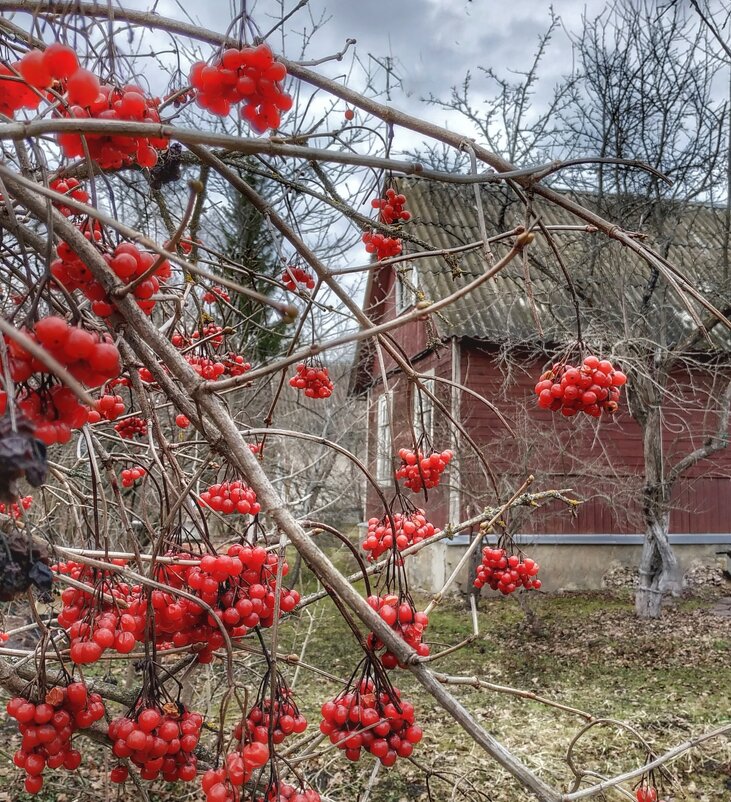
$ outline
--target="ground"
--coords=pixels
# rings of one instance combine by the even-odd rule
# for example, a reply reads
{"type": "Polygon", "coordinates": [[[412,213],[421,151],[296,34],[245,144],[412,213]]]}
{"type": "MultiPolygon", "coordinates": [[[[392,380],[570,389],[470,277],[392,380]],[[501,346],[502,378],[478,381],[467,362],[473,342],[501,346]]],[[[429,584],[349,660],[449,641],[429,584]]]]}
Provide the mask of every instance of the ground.
{"type": "MultiPolygon", "coordinates": [[[[716,598],[687,598],[670,605],[657,622],[636,621],[629,593],[531,594],[530,607],[535,617],[532,629],[516,599],[483,598],[479,607],[480,639],[435,663],[434,669],[451,676],[476,676],[494,683],[522,688],[592,715],[626,721],[659,753],[729,719],[731,691],[731,619],[716,598]]],[[[368,802],[401,802],[407,800],[436,800],[479,800],[484,793],[495,802],[519,802],[530,798],[471,742],[456,725],[421,692],[406,672],[397,671],[393,681],[415,705],[426,735],[414,753],[414,762],[400,761],[395,768],[377,772],[368,802]]],[[[571,740],[585,722],[576,715],[501,693],[456,686],[451,688],[483,725],[544,779],[557,787],[569,788],[571,777],[564,758],[571,740]]],[[[297,620],[280,628],[280,652],[297,654],[305,637],[304,661],[344,680],[353,672],[359,653],[349,632],[329,602],[320,602],[297,620]]],[[[672,763],[664,783],[665,799],[687,802],[718,802],[731,799],[731,738],[723,737],[706,744],[672,763]]],[[[118,798],[103,777],[111,765],[107,751],[88,745],[89,763],[77,777],[49,771],[47,786],[38,798],[46,802],[86,802],[118,798]]],[[[372,757],[350,765],[339,750],[330,749],[303,766],[331,802],[366,802],[352,791],[367,786],[374,767],[372,757]]],[[[603,726],[579,745],[574,759],[582,766],[605,775],[642,765],[646,754],[632,737],[603,726]]],[[[452,602],[438,606],[430,618],[429,637],[433,652],[462,640],[471,632],[471,617],[462,604],[452,602]]],[[[284,667],[289,680],[293,680],[301,709],[316,730],[320,703],[338,692],[337,683],[309,670],[284,667]]],[[[196,684],[196,704],[213,708],[221,691],[219,670],[207,669],[196,684]]],[[[156,787],[149,795],[156,802],[203,799],[198,785],[191,789],[156,787]]],[[[4,721],[2,750],[6,783],[19,775],[9,763],[16,745],[12,726],[4,721]]],[[[0,783],[0,802],[31,798],[0,783]]],[[[249,658],[237,664],[237,679],[251,683],[249,658]]],[[[121,799],[140,798],[129,782],[121,799]]]]}

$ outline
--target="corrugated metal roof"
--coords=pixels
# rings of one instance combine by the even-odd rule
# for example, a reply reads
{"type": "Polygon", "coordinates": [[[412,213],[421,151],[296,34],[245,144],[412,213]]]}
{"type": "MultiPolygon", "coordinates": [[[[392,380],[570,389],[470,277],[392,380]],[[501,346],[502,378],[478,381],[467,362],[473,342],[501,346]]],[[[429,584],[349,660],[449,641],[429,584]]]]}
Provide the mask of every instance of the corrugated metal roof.
{"type": "MultiPolygon", "coordinates": [[[[669,342],[678,342],[695,330],[694,320],[663,276],[654,275],[650,266],[619,243],[599,234],[564,230],[553,237],[581,298],[583,336],[590,343],[606,343],[628,336],[666,337],[669,342]]],[[[557,260],[542,235],[537,233],[535,242],[527,249],[527,264],[517,258],[497,276],[441,312],[441,333],[499,342],[573,341],[576,337],[575,314],[571,296],[557,260]],[[543,334],[539,333],[535,318],[539,319],[543,334]]],[[[731,304],[728,268],[723,265],[724,213],[701,204],[663,204],[661,226],[658,209],[644,199],[611,197],[600,204],[595,196],[581,196],[582,203],[611,219],[621,219],[625,228],[648,234],[646,243],[675,265],[721,310],[731,304]]],[[[441,250],[480,240],[474,193],[472,186],[402,179],[399,183],[414,218],[404,230],[441,250]]],[[[480,249],[448,259],[442,256],[414,260],[415,283],[429,301],[441,299],[485,272],[488,266],[480,249]],[[453,277],[455,263],[462,275],[453,277]]],[[[525,207],[507,186],[484,185],[481,194],[488,237],[526,223],[525,207]]],[[[533,208],[546,226],[578,226],[582,222],[555,205],[536,199],[533,208]]],[[[730,333],[718,325],[712,335],[717,347],[731,351],[730,333]]],[[[509,245],[497,244],[492,247],[496,258],[504,254],[509,245]]],[[[404,252],[421,250],[406,243],[404,252]]],[[[696,310],[702,318],[708,315],[699,306],[696,310]]]]}

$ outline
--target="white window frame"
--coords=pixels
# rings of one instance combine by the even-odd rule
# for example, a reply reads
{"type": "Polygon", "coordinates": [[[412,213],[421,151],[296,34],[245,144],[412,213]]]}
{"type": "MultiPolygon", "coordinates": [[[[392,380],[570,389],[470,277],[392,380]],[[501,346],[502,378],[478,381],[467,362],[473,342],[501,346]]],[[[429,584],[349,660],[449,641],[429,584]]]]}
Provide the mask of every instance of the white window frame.
{"type": "Polygon", "coordinates": [[[395,286],[395,304],[397,315],[404,312],[415,304],[415,292],[418,288],[418,274],[412,263],[405,263],[395,270],[394,276],[395,286]],[[405,277],[414,289],[408,288],[405,286],[400,274],[404,274],[405,277]]]}
{"type": "MultiPolygon", "coordinates": [[[[434,438],[434,403],[432,399],[424,393],[420,392],[418,388],[414,387],[412,402],[412,418],[414,430],[417,440],[425,432],[430,441],[434,438]],[[422,416],[425,425],[422,427],[422,416]],[[418,399],[421,398],[421,407],[418,399]],[[423,416],[419,413],[421,408],[423,416]]],[[[435,371],[433,368],[423,372],[421,380],[425,387],[433,393],[436,393],[436,382],[434,381],[435,371]]]]}
{"type": "Polygon", "coordinates": [[[376,404],[376,440],[375,444],[376,460],[376,481],[382,484],[390,482],[392,478],[392,450],[391,423],[391,391],[381,394],[378,398],[376,404]]]}

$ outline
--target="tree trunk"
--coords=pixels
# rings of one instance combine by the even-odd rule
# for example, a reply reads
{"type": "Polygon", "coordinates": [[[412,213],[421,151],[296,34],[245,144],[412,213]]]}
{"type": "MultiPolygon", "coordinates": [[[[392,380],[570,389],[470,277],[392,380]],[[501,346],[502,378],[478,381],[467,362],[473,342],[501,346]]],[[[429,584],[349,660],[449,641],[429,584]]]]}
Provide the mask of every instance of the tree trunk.
{"type": "MultiPolygon", "coordinates": [[[[645,506],[646,533],[639,568],[639,584],[635,598],[635,611],[639,618],[659,618],[664,594],[669,593],[675,595],[679,594],[681,587],[679,564],[668,539],[669,519],[669,509],[658,510],[655,505],[645,506]]],[[[651,491],[646,488],[645,495],[649,495],[651,491]]]]}
{"type": "Polygon", "coordinates": [[[681,587],[678,562],[669,541],[670,503],[671,486],[665,481],[663,456],[662,425],[658,403],[652,403],[643,421],[645,480],[642,497],[645,526],[645,536],[639,569],[639,583],[635,598],[635,611],[639,618],[659,618],[664,593],[679,594],[681,587]]]}

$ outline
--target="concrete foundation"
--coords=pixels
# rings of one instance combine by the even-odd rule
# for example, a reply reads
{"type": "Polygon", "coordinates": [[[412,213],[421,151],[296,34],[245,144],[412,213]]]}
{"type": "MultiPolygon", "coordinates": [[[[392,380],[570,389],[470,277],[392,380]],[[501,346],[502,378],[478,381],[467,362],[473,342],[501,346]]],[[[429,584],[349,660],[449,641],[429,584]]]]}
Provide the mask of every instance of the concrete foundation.
{"type": "MultiPolygon", "coordinates": [[[[595,590],[619,584],[612,578],[626,568],[626,574],[638,566],[642,545],[642,537],[638,535],[617,536],[607,535],[545,535],[516,538],[517,545],[529,556],[539,563],[542,589],[546,591],[575,590],[595,590]]],[[[409,579],[412,589],[430,593],[438,592],[459,562],[468,545],[467,538],[457,536],[453,540],[439,543],[408,561],[409,579]]],[[[714,535],[672,535],[671,540],[684,577],[692,570],[695,577],[700,566],[706,565],[717,573],[719,567],[728,569],[726,551],[731,552],[731,535],[714,535]]],[[[452,593],[466,593],[473,583],[469,568],[465,566],[461,571],[457,582],[452,588],[452,593]]]]}

